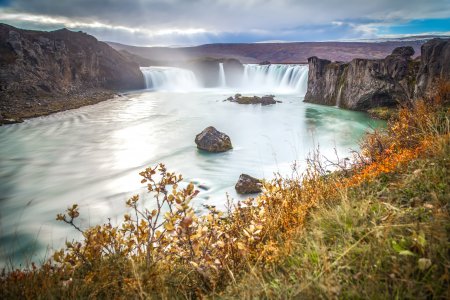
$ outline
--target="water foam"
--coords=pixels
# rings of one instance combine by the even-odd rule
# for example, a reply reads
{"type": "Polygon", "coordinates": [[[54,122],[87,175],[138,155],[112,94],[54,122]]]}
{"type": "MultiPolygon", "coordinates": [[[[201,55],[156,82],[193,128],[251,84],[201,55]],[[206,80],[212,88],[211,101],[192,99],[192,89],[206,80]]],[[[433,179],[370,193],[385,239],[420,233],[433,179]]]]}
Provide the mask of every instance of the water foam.
{"type": "Polygon", "coordinates": [[[185,69],[173,67],[141,67],[141,70],[144,75],[147,89],[155,90],[178,91],[182,92],[187,91],[191,91],[199,89],[200,87],[195,75],[192,71],[185,69]]]}
{"type": "MultiPolygon", "coordinates": [[[[281,93],[290,94],[294,93],[302,96],[306,95],[308,75],[308,65],[282,64],[259,65],[255,64],[244,64],[244,70],[242,76],[242,82],[238,87],[240,92],[249,93],[281,93]]],[[[145,77],[147,89],[162,91],[189,92],[203,88],[199,83],[194,73],[190,70],[174,67],[142,67],[141,70],[145,77]]],[[[232,88],[227,85],[227,81],[223,63],[219,63],[218,88],[232,88]]]]}

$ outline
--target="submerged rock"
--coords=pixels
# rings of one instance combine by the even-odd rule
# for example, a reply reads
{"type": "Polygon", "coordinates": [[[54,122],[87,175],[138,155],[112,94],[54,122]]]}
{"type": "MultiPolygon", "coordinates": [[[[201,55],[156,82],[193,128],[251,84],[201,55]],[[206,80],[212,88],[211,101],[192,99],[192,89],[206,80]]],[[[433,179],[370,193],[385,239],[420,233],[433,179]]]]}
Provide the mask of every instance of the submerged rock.
{"type": "Polygon", "coordinates": [[[262,190],[262,184],[260,180],[246,174],[241,174],[238,181],[235,186],[237,193],[242,194],[247,194],[260,193],[262,190]]]}
{"type": "Polygon", "coordinates": [[[199,134],[195,137],[195,143],[197,144],[197,148],[210,152],[224,152],[232,149],[232,145],[229,136],[215,129],[214,127],[210,126],[205,129],[199,134]]]}
{"type": "Polygon", "coordinates": [[[226,99],[227,101],[234,102],[240,104],[260,104],[264,106],[266,105],[270,105],[278,103],[282,103],[281,102],[274,99],[275,95],[266,95],[261,97],[255,96],[242,96],[241,94],[237,94],[233,97],[230,97],[226,99]]]}

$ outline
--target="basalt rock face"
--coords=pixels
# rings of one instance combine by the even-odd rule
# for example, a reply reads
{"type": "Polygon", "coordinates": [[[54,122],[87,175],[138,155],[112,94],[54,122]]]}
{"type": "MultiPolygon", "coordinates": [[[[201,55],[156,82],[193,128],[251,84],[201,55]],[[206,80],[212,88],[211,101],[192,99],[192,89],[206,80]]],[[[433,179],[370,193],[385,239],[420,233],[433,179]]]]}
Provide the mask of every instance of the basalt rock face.
{"type": "Polygon", "coordinates": [[[242,83],[244,67],[237,59],[227,59],[205,58],[200,58],[202,59],[193,60],[181,66],[191,70],[195,73],[196,77],[200,82],[202,86],[207,87],[216,87],[219,85],[219,81],[220,63],[223,63],[224,72],[227,80],[227,86],[238,86],[242,83]]]}
{"type": "Polygon", "coordinates": [[[394,106],[404,101],[413,96],[414,92],[415,77],[418,71],[419,65],[419,61],[414,61],[411,57],[414,53],[413,47],[398,47],[392,53],[384,59],[373,60],[363,59],[355,59],[348,63],[338,62],[332,62],[328,60],[323,60],[316,57],[312,57],[308,59],[309,67],[308,86],[308,90],[305,96],[305,102],[332,105],[354,110],[366,110],[374,107],[385,106],[394,106]]]}
{"type": "Polygon", "coordinates": [[[309,67],[308,90],[305,98],[305,102],[336,106],[354,110],[367,110],[373,108],[395,106],[410,99],[426,96],[432,94],[439,82],[450,80],[450,39],[433,39],[422,45],[420,59],[413,60],[414,51],[413,47],[400,47],[393,50],[392,54],[383,59],[372,60],[366,59],[355,59],[348,63],[330,61],[313,57],[308,59],[309,67]]]}
{"type": "Polygon", "coordinates": [[[421,46],[421,56],[420,69],[419,69],[416,81],[415,94],[416,97],[422,97],[433,92],[440,80],[449,81],[450,79],[450,39],[433,39],[421,46]]]}
{"type": "MultiPolygon", "coordinates": [[[[32,116],[33,112],[28,110],[39,109],[37,103],[52,107],[51,100],[60,101],[61,97],[67,100],[79,98],[84,94],[88,95],[109,92],[144,88],[145,84],[143,76],[138,65],[125,57],[105,43],[100,42],[93,37],[84,33],[71,31],[64,29],[48,32],[23,30],[0,23],[0,111],[5,115],[20,114],[23,109],[25,116],[32,116]]],[[[62,102],[58,110],[64,110],[65,106],[62,102]]]]}
{"type": "Polygon", "coordinates": [[[338,62],[331,63],[331,61],[314,57],[308,59],[309,68],[308,77],[308,86],[307,93],[304,101],[314,103],[328,105],[336,105],[336,87],[345,69],[346,64],[338,62]]]}

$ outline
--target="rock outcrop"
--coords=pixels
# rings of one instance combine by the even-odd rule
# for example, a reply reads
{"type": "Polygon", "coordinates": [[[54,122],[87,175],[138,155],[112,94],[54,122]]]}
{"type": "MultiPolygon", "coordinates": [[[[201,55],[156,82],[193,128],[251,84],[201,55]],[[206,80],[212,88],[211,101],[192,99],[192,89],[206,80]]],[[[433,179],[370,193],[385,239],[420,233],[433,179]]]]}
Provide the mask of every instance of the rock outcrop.
{"type": "Polygon", "coordinates": [[[195,73],[196,77],[200,82],[202,86],[207,87],[216,87],[219,85],[219,81],[220,63],[223,63],[224,72],[226,77],[228,86],[238,86],[242,83],[244,67],[237,59],[226,59],[204,58],[193,60],[181,66],[187,68],[191,70],[195,73]]]}
{"type": "Polygon", "coordinates": [[[423,96],[432,90],[434,84],[442,78],[448,80],[450,75],[450,40],[433,39],[422,46],[422,55],[420,60],[413,60],[414,51],[413,47],[400,47],[393,50],[392,54],[383,59],[372,60],[368,59],[355,59],[348,63],[338,62],[333,62],[315,57],[309,58],[308,90],[304,101],[307,102],[328,105],[335,105],[347,109],[364,111],[377,107],[391,107],[415,97],[423,96]]]}
{"type": "Polygon", "coordinates": [[[278,103],[282,103],[281,102],[274,99],[275,95],[266,95],[261,97],[255,96],[242,96],[241,94],[237,94],[233,97],[230,97],[225,100],[227,101],[234,102],[240,104],[260,104],[263,106],[270,105],[278,103]]]}
{"type": "Polygon", "coordinates": [[[235,186],[237,193],[242,194],[249,194],[260,193],[262,190],[262,184],[260,180],[246,174],[241,174],[238,181],[235,186]]]}
{"type": "Polygon", "coordinates": [[[232,145],[229,136],[217,130],[213,126],[209,126],[200,133],[201,134],[196,135],[195,142],[197,144],[197,148],[210,152],[224,152],[232,149],[232,145]]]}
{"type": "Polygon", "coordinates": [[[111,98],[116,91],[139,89],[145,87],[144,79],[138,65],[128,59],[105,43],[99,41],[90,35],[80,32],[75,32],[64,29],[48,32],[24,30],[0,23],[0,112],[5,117],[30,117],[67,109],[83,105],[87,96],[93,99],[86,104],[111,98]]]}
{"type": "Polygon", "coordinates": [[[450,39],[434,39],[422,45],[421,50],[420,66],[416,80],[415,93],[415,97],[422,97],[433,92],[440,80],[449,81],[450,79],[450,39]]]}
{"type": "Polygon", "coordinates": [[[385,106],[394,106],[401,102],[405,101],[414,94],[414,80],[419,65],[418,61],[413,61],[411,57],[414,53],[413,47],[401,47],[395,49],[392,54],[383,59],[378,60],[358,59],[354,59],[350,63],[334,62],[313,57],[308,60],[309,65],[308,90],[305,98],[305,102],[309,102],[330,105],[336,105],[340,107],[355,110],[366,110],[374,107],[385,106]]]}

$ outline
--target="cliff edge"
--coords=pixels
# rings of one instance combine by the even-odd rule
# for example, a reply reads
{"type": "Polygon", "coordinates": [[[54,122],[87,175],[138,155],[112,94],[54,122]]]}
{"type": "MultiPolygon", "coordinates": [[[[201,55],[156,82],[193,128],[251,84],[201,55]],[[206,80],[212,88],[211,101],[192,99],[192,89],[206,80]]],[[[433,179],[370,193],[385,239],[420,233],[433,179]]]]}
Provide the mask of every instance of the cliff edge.
{"type": "Polygon", "coordinates": [[[64,29],[48,32],[24,30],[0,23],[0,121],[10,118],[14,120],[26,117],[34,117],[98,102],[112,97],[115,92],[126,90],[145,88],[144,79],[138,65],[121,54],[106,44],[85,33],[71,31],[64,29]]]}
{"type": "Polygon", "coordinates": [[[392,54],[383,59],[353,59],[350,63],[338,62],[333,62],[315,57],[308,58],[309,69],[307,93],[304,102],[338,106],[347,109],[364,111],[376,107],[386,107],[395,106],[412,98],[425,96],[432,92],[439,80],[450,80],[450,40],[434,39],[422,45],[421,50],[422,54],[420,59],[413,60],[414,51],[413,47],[400,47],[393,50],[392,54]]]}

